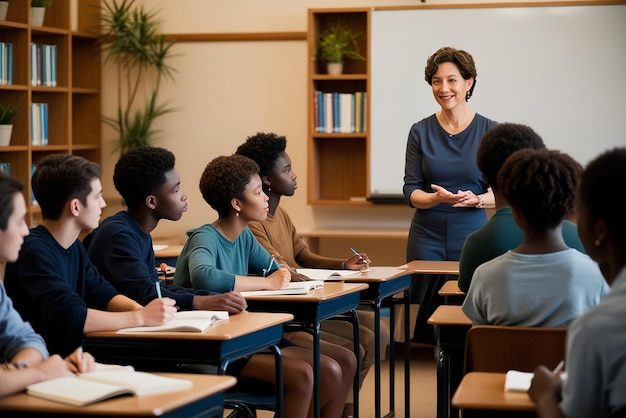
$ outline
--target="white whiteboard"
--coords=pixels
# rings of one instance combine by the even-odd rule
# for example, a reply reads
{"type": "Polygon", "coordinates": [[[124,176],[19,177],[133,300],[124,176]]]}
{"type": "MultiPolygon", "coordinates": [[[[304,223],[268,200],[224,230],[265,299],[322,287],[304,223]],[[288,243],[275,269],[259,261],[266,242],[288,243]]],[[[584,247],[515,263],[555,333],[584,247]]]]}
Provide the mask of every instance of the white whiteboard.
{"type": "Polygon", "coordinates": [[[514,122],[528,124],[541,135],[548,147],[565,151],[584,164],[604,150],[626,143],[626,5],[569,5],[565,6],[407,9],[403,10],[373,10],[371,18],[370,54],[371,87],[370,196],[402,193],[406,142],[411,125],[440,110],[423,75],[427,57],[441,47],[448,46],[466,50],[475,58],[478,75],[474,94],[468,103],[471,109],[497,122],[514,122]]]}

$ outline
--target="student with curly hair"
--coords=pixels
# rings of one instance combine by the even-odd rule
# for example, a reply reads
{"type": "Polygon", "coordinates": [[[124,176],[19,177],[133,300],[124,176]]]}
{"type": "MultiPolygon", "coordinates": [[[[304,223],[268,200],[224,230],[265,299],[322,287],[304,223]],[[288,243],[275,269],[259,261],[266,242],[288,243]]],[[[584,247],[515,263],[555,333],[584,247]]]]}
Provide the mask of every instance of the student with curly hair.
{"type": "MultiPolygon", "coordinates": [[[[475,269],[480,265],[520,245],[523,238],[523,232],[514,221],[511,209],[502,194],[497,179],[498,172],[508,156],[521,149],[544,149],[545,145],[541,137],[529,126],[513,123],[501,123],[487,132],[482,138],[477,153],[477,164],[487,184],[494,193],[496,211],[486,224],[466,238],[460,257],[458,286],[463,292],[468,292],[475,269]]],[[[578,238],[576,224],[565,219],[562,224],[562,231],[565,244],[584,253],[584,249],[578,238]]]]}
{"type": "MultiPolygon", "coordinates": [[[[89,257],[100,273],[121,293],[143,304],[148,303],[157,297],[154,284],[158,282],[151,233],[162,219],[178,221],[187,209],[187,196],[181,187],[181,180],[175,165],[175,155],[168,150],[163,148],[146,146],[135,148],[122,155],[115,165],[113,180],[116,188],[126,203],[127,210],[121,211],[101,222],[100,226],[86,237],[82,242],[87,248],[89,257]]],[[[176,305],[183,310],[201,309],[206,310],[224,310],[234,315],[246,309],[246,302],[238,292],[219,293],[173,286],[162,286],[162,295],[176,300],[176,305]]]]}
{"type": "MultiPolygon", "coordinates": [[[[306,243],[298,234],[296,228],[287,212],[280,206],[281,196],[294,196],[297,186],[297,177],[293,169],[291,160],[286,151],[286,137],[273,133],[258,133],[247,138],[246,142],[239,146],[236,153],[251,158],[259,165],[263,191],[269,198],[269,213],[264,221],[251,221],[248,226],[262,246],[280,262],[286,264],[290,269],[292,276],[299,275],[296,270],[301,267],[310,268],[347,269],[358,270],[370,264],[367,254],[350,254],[345,259],[324,257],[313,252],[306,243]]],[[[359,341],[361,345],[361,359],[360,382],[364,380],[374,360],[374,316],[372,311],[358,310],[360,324],[359,341]]],[[[353,349],[352,326],[344,321],[335,321],[331,320],[321,323],[321,338],[349,349],[353,349]]],[[[310,343],[310,335],[305,333],[296,333],[290,339],[301,344],[310,343]]],[[[389,332],[385,324],[381,324],[382,336],[381,346],[386,347],[389,341],[389,332]]],[[[348,401],[344,416],[352,416],[352,402],[348,401]]],[[[351,399],[350,393],[347,399],[351,399]]]]}
{"type": "MultiPolygon", "coordinates": [[[[290,281],[290,272],[285,268],[272,267],[269,272],[264,272],[272,261],[272,257],[258,242],[247,226],[251,220],[264,221],[268,212],[268,198],[263,191],[258,166],[252,159],[238,155],[217,157],[207,165],[200,179],[200,188],[203,198],[218,214],[217,220],[188,232],[188,239],[180,254],[174,279],[176,285],[220,292],[268,289],[279,289],[290,281]]],[[[356,368],[356,359],[351,350],[321,341],[320,372],[321,383],[320,412],[322,417],[333,418],[341,416],[347,394],[352,384],[356,368]]],[[[297,418],[312,415],[312,371],[313,356],[311,350],[287,342],[282,349],[284,366],[285,416],[297,418]],[[296,393],[289,392],[295,387],[303,387],[303,382],[307,382],[307,389],[296,393]]],[[[247,375],[269,381],[273,380],[273,359],[268,356],[253,356],[242,371],[242,375],[247,375]]]]}
{"type": "MultiPolygon", "coordinates": [[[[74,375],[74,373],[91,371],[94,367],[94,360],[92,356],[78,348],[64,359],[57,355],[50,356],[42,337],[34,331],[30,324],[24,321],[13,307],[11,300],[7,295],[0,280],[0,397],[10,395],[24,390],[28,385],[55,378],[74,375]]],[[[0,262],[14,262],[17,258],[23,239],[29,232],[25,219],[26,207],[23,195],[23,184],[17,180],[0,173],[0,262]]]]}
{"type": "Polygon", "coordinates": [[[615,204],[615,193],[626,187],[626,148],[621,147],[604,152],[589,163],[583,173],[578,192],[578,233],[590,257],[598,263],[606,281],[611,287],[611,292],[600,304],[574,320],[568,328],[566,348],[566,365],[567,377],[564,381],[544,366],[537,367],[528,394],[535,403],[538,418],[585,418],[626,417],[626,329],[624,322],[626,311],[626,219],[622,205],[615,204]]]}
{"type": "Polygon", "coordinates": [[[473,324],[489,325],[542,326],[558,327],[567,326],[571,320],[599,303],[609,290],[596,263],[586,255],[567,246],[563,240],[562,229],[563,220],[575,212],[575,194],[582,168],[572,157],[558,151],[543,149],[525,149],[516,152],[507,158],[497,177],[503,196],[512,208],[513,218],[524,234],[522,243],[512,250],[483,264],[476,269],[462,308],[473,324]]]}

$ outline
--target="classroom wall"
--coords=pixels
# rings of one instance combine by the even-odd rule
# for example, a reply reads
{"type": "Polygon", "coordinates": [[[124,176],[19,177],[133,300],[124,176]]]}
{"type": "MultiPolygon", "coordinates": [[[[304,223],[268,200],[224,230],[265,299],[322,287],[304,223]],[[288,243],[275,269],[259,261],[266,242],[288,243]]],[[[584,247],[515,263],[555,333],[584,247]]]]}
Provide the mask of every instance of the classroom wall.
{"type": "MultiPolygon", "coordinates": [[[[162,98],[178,110],[161,118],[157,127],[163,130],[160,140],[155,144],[169,149],[175,153],[183,187],[189,196],[189,210],[179,222],[161,222],[153,236],[181,235],[185,230],[214,220],[217,216],[203,200],[198,190],[198,179],[206,163],[218,155],[231,154],[246,137],[260,131],[273,131],[286,136],[288,141],[287,151],[292,158],[294,170],[298,175],[298,190],[294,196],[281,201],[300,231],[318,228],[383,228],[408,229],[413,211],[406,206],[340,207],[312,207],[307,204],[306,112],[307,108],[307,49],[305,40],[279,41],[179,43],[175,46],[176,57],[171,64],[176,68],[175,81],[164,83],[162,98]]],[[[314,0],[306,1],[280,0],[149,0],[136,0],[136,4],[144,4],[148,10],[156,10],[163,21],[163,31],[168,34],[185,33],[307,32],[307,8],[389,6],[410,6],[423,4],[419,1],[397,0],[314,0]]],[[[103,127],[103,178],[104,194],[109,204],[104,217],[122,208],[112,183],[113,167],[118,156],[112,149],[113,132],[103,127]]],[[[103,112],[110,115],[115,109],[114,96],[106,93],[114,90],[113,74],[105,69],[103,76],[103,112]]],[[[404,243],[400,242],[377,250],[371,257],[380,261],[404,259],[404,243]]],[[[454,4],[460,1],[429,0],[427,4],[454,4]]],[[[479,3],[497,3],[487,0],[479,3]]]]}

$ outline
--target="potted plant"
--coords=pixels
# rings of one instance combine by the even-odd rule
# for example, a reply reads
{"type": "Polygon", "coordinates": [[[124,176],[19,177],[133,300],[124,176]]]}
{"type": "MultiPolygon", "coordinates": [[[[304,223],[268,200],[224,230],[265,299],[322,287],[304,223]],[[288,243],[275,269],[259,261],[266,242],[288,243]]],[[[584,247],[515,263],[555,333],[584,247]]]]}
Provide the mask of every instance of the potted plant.
{"type": "Polygon", "coordinates": [[[159,33],[160,22],[156,20],[155,13],[146,11],[143,6],[134,7],[134,0],[104,0],[100,17],[101,21],[101,33],[100,38],[105,56],[105,62],[115,66],[118,81],[117,94],[117,109],[115,117],[103,116],[103,122],[115,129],[119,136],[119,142],[114,149],[122,153],[139,146],[151,144],[157,132],[153,127],[154,120],[172,110],[158,102],[159,89],[163,78],[172,78],[173,70],[167,63],[172,55],[173,42],[166,41],[165,35],[159,33]]]}
{"type": "Polygon", "coordinates": [[[354,32],[347,24],[337,21],[330,24],[320,35],[317,45],[318,56],[327,63],[328,73],[332,75],[342,74],[343,66],[346,57],[347,58],[366,60],[359,52],[357,41],[363,36],[363,32],[354,32]]]}
{"type": "Polygon", "coordinates": [[[36,26],[42,26],[43,24],[45,13],[45,8],[52,4],[53,0],[31,0],[31,25],[36,26]]]}
{"type": "Polygon", "coordinates": [[[18,108],[13,105],[0,103],[0,146],[4,146],[9,145],[13,126],[13,122],[17,112],[18,108]]]}
{"type": "Polygon", "coordinates": [[[0,20],[6,20],[6,19],[8,8],[9,3],[8,0],[4,0],[0,1],[0,20]]]}

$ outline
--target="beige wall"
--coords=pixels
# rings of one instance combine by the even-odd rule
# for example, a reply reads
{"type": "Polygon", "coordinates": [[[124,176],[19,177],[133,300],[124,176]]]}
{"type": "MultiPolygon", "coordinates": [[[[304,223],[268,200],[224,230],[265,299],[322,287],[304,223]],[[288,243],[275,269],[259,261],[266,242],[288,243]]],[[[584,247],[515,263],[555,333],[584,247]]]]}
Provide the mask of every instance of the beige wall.
{"type": "MultiPolygon", "coordinates": [[[[180,235],[187,229],[214,220],[216,215],[202,199],[197,185],[200,174],[208,161],[219,155],[233,153],[246,137],[260,131],[272,131],[286,136],[288,140],[287,152],[291,155],[299,186],[296,196],[281,201],[300,230],[335,227],[348,228],[385,228],[408,229],[413,211],[405,206],[347,207],[312,207],[307,204],[306,120],[307,98],[307,54],[306,41],[290,41],[180,43],[175,46],[176,58],[171,62],[177,71],[174,82],[166,83],[163,98],[178,111],[161,118],[159,125],[163,132],[157,144],[175,152],[184,190],[189,194],[189,210],[178,223],[162,221],[153,236],[180,235]]],[[[137,4],[145,4],[148,10],[158,10],[165,33],[280,32],[305,32],[307,28],[307,9],[325,7],[403,6],[423,4],[418,1],[313,0],[309,1],[287,0],[137,0],[137,4]]],[[[114,133],[105,128],[103,136],[103,184],[109,207],[105,215],[119,209],[119,199],[112,184],[112,171],[117,155],[110,151],[114,133]]],[[[398,242],[388,246],[364,242],[352,242],[354,248],[372,248],[375,252],[369,256],[381,263],[404,260],[404,243],[398,242]]],[[[114,96],[106,94],[113,89],[111,72],[104,70],[103,75],[103,108],[105,113],[112,114],[114,96]]],[[[441,0],[428,1],[428,4],[452,4],[457,2],[441,0]]],[[[339,248],[322,245],[322,252],[326,246],[337,252],[339,248]]]]}

